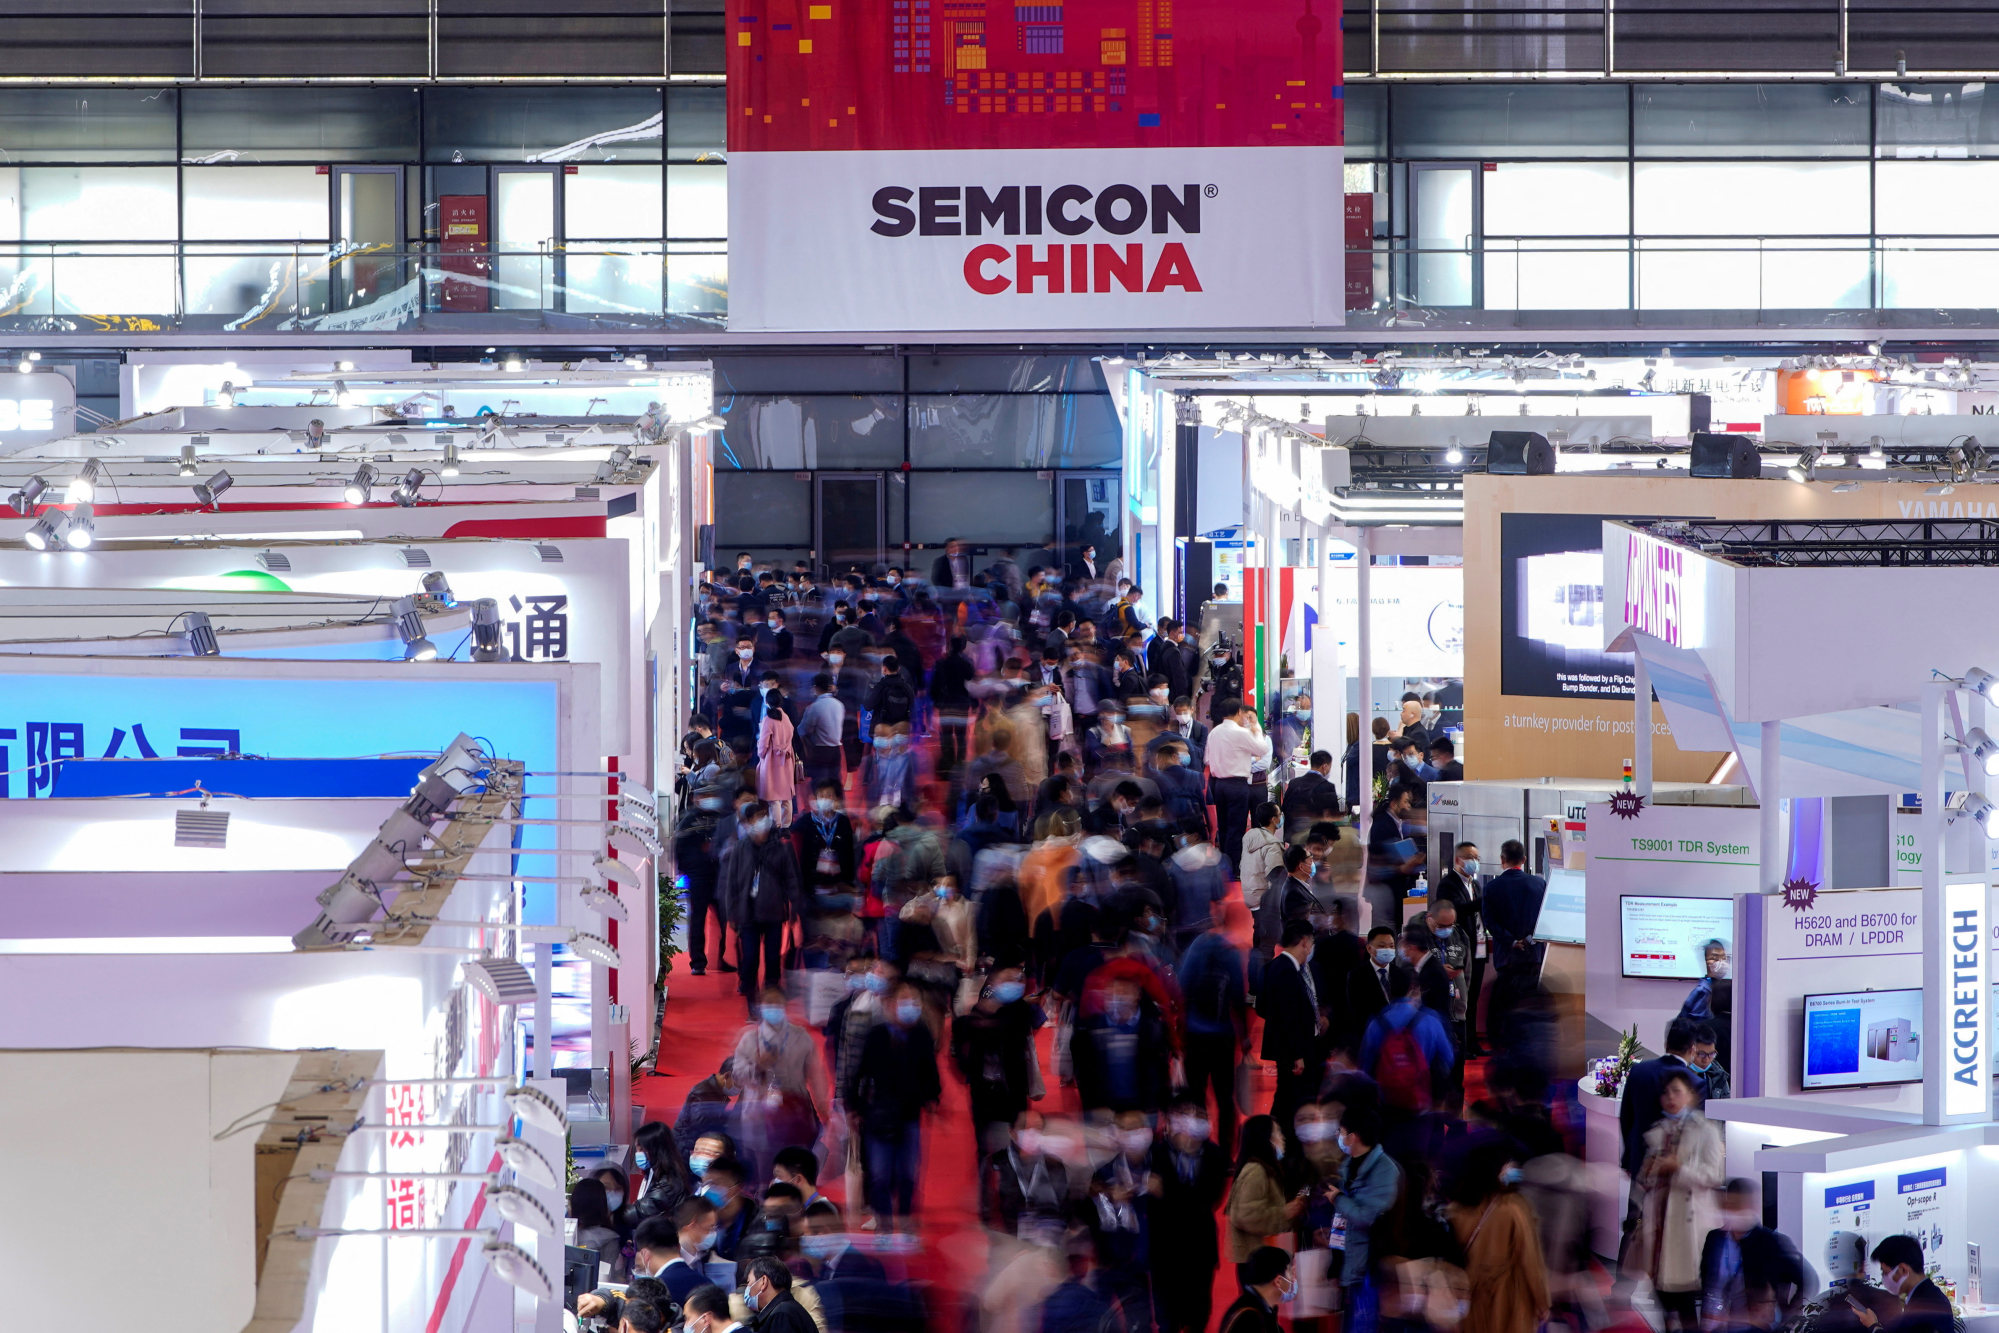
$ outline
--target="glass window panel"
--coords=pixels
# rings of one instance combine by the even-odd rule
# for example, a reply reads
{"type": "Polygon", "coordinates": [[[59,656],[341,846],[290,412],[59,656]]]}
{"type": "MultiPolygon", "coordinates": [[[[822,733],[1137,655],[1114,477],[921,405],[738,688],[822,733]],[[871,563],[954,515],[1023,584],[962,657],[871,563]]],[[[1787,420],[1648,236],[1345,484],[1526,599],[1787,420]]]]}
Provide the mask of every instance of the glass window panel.
{"type": "Polygon", "coordinates": [[[1866,234],[1869,228],[1869,167],[1864,163],[1641,163],[1635,177],[1636,231],[1641,235],[1833,235],[1866,234]]]}
{"type": "Polygon", "coordinates": [[[1387,154],[1386,133],[1386,87],[1377,84],[1365,85],[1347,84],[1343,92],[1345,123],[1345,154],[1348,159],[1386,158],[1387,154]]]}
{"type": "Polygon", "coordinates": [[[1865,84],[1760,84],[1720,83],[1639,85],[1635,93],[1634,130],[1636,154],[1656,157],[1769,155],[1866,156],[1870,137],[1868,95],[1865,84]]]}
{"type": "Polygon", "coordinates": [[[963,392],[970,391],[1054,392],[1104,392],[1105,384],[1098,360],[1088,356],[931,355],[909,357],[908,384],[913,391],[963,392]]]}
{"type": "Polygon", "coordinates": [[[330,225],[330,177],[311,166],[186,167],[183,172],[183,237],[189,240],[326,240],[330,225]]]}
{"type": "Polygon", "coordinates": [[[728,218],[726,165],[672,165],[668,168],[667,235],[671,238],[721,239],[728,235],[728,218]]]}
{"type": "Polygon", "coordinates": [[[1629,177],[1626,163],[1503,163],[1482,173],[1484,188],[1484,231],[1487,236],[1584,236],[1623,235],[1629,227],[1629,177]]]}
{"type": "Polygon", "coordinates": [[[1999,242],[1946,239],[1905,240],[1885,238],[1880,243],[1879,263],[1882,283],[1882,305],[1886,308],[1963,309],[1999,307],[1999,242]]]}
{"type": "Polygon", "coordinates": [[[565,264],[566,291],[565,308],[570,312],[657,316],[662,314],[666,271],[660,245],[604,244],[594,247],[567,246],[565,264]]]}
{"type": "Polygon", "coordinates": [[[171,167],[31,167],[20,170],[21,237],[27,240],[174,240],[178,233],[175,170],[171,167]]]}
{"type": "Polygon", "coordinates": [[[726,89],[720,86],[683,86],[667,88],[667,146],[671,159],[679,161],[698,159],[702,154],[721,154],[726,145],[726,89]]]}
{"type": "Polygon", "coordinates": [[[1876,227],[1883,234],[1989,235],[1999,231],[1999,161],[1884,161],[1877,165],[1876,227]]]}
{"type": "Polygon", "coordinates": [[[427,161],[550,162],[661,161],[662,105],[658,88],[582,87],[432,87],[423,94],[427,161]]]}
{"type": "Polygon", "coordinates": [[[35,262],[47,291],[47,308],[56,313],[170,316],[175,308],[175,259],[170,247],[119,245],[106,247],[56,246],[35,262]]]}
{"type": "Polygon", "coordinates": [[[751,549],[756,545],[809,545],[812,539],[811,481],[796,479],[790,472],[718,471],[715,475],[715,540],[718,549],[751,549]]]}
{"type": "Polygon", "coordinates": [[[797,393],[870,391],[886,393],[900,390],[905,380],[903,358],[895,355],[811,355],[717,354],[712,360],[718,393],[797,393]]]}
{"type": "Polygon", "coordinates": [[[325,294],[325,282],[317,278],[318,256],[287,250],[275,254],[260,246],[235,245],[220,247],[186,246],[183,262],[186,312],[195,315],[212,315],[238,318],[262,309],[266,318],[291,314],[299,304],[315,305],[325,294]]]}
{"type": "Polygon", "coordinates": [[[894,395],[772,396],[735,395],[721,411],[728,424],[713,448],[716,469],[804,469],[900,466],[903,459],[900,398],[894,395]]]}
{"type": "Polygon", "coordinates": [[[1823,241],[1775,243],[1744,239],[1641,241],[1639,258],[1638,291],[1640,309],[1722,310],[1864,308],[1869,304],[1869,256],[1864,242],[1823,241]]]}
{"type": "Polygon", "coordinates": [[[0,88],[0,160],[11,162],[170,162],[174,160],[176,91],[169,89],[122,89],[94,87],[73,89],[0,88]]]}
{"type": "Polygon", "coordinates": [[[1123,429],[1108,395],[1014,394],[1008,395],[911,396],[910,401],[910,459],[914,467],[1005,467],[1038,468],[1115,465],[1122,459],[1123,429]]]}
{"type": "Polygon", "coordinates": [[[415,90],[386,87],[307,87],[192,89],[183,94],[182,149],[184,161],[199,162],[227,154],[230,161],[411,162],[417,153],[419,105],[415,90]]]}
{"type": "Polygon", "coordinates": [[[1406,85],[1393,88],[1395,155],[1408,158],[1625,157],[1626,149],[1627,96],[1622,86],[1573,84],[1528,86],[1468,85],[1406,85]]]}
{"type": "Polygon", "coordinates": [[[705,323],[717,323],[727,318],[727,256],[721,242],[705,246],[672,245],[666,265],[668,313],[693,318],[705,323]]]}
{"type": "Polygon", "coordinates": [[[1880,155],[1887,157],[1962,157],[1999,153],[1999,93],[1989,83],[1952,84],[1884,84],[1878,89],[1876,115],[1880,155]]]}
{"type": "Polygon", "coordinates": [[[608,165],[584,164],[565,180],[565,236],[569,241],[590,240],[655,239],[661,237],[663,201],[661,167],[654,165],[608,165]]]}
{"type": "Polygon", "coordinates": [[[1629,259],[1625,241],[1607,240],[1496,241],[1487,237],[1484,248],[1484,307],[1497,310],[1607,310],[1628,308],[1629,259]]]}
{"type": "Polygon", "coordinates": [[[1053,481],[1026,471],[1008,473],[909,473],[910,540],[920,546],[938,547],[953,537],[980,544],[1037,545],[1046,541],[1054,525],[1053,481]]]}

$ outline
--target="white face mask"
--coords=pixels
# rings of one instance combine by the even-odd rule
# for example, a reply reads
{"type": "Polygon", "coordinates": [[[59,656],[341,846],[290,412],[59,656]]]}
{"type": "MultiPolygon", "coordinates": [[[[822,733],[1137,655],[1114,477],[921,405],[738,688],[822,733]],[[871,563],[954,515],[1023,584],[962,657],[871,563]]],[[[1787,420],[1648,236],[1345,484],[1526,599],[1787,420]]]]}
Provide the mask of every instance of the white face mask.
{"type": "Polygon", "coordinates": [[[815,798],[814,807],[820,815],[830,815],[835,811],[837,803],[831,798],[815,798]]]}
{"type": "Polygon", "coordinates": [[[740,660],[748,661],[754,656],[754,648],[744,647],[736,649],[736,654],[740,660]]]}
{"type": "Polygon", "coordinates": [[[1731,963],[1729,959],[1724,958],[1712,961],[1708,964],[1708,972],[1710,977],[1716,980],[1725,980],[1731,977],[1731,963]]]}

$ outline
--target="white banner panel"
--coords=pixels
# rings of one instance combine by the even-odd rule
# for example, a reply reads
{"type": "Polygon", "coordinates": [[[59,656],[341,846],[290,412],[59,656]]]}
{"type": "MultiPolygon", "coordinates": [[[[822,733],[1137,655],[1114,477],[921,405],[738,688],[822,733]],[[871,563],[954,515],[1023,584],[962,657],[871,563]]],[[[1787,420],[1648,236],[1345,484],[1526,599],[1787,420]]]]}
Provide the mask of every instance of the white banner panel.
{"type": "Polygon", "coordinates": [[[1300,328],[1343,324],[1343,150],[1337,146],[953,151],[733,151],[729,162],[730,330],[890,331],[1220,328],[1300,328]]]}

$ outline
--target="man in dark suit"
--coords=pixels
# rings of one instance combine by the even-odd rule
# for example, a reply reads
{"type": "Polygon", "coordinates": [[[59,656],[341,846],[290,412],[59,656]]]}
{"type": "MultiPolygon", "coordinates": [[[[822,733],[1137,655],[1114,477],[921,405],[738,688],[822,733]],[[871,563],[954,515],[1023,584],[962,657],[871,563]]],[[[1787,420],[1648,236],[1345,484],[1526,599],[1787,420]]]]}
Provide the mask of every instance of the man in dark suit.
{"type": "Polygon", "coordinates": [[[1402,960],[1411,971],[1411,986],[1418,992],[1422,1005],[1435,1011],[1444,1024],[1447,1032],[1453,1029],[1449,975],[1437,953],[1437,943],[1434,932],[1427,923],[1417,920],[1405,925],[1400,938],[1402,960]]]}
{"type": "Polygon", "coordinates": [[[1633,1182],[1623,1227],[1621,1247],[1628,1242],[1640,1218],[1644,1193],[1637,1183],[1646,1154],[1645,1133],[1662,1119],[1661,1097],[1668,1073],[1691,1069],[1686,1058],[1693,1048],[1696,1025],[1690,1020],[1675,1018],[1667,1026],[1665,1037],[1666,1055],[1634,1064],[1626,1075],[1619,1106],[1621,1145],[1620,1165],[1633,1182]]]}
{"type": "Polygon", "coordinates": [[[1761,1224],[1760,1190],[1747,1178],[1730,1179],[1723,1194],[1721,1224],[1707,1235],[1701,1259],[1702,1314],[1720,1330],[1741,1331],[1788,1327],[1801,1311],[1813,1287],[1796,1248],[1785,1236],[1761,1224]]]}
{"type": "MultiPolygon", "coordinates": [[[[1924,1255],[1920,1243],[1909,1234],[1885,1237],[1870,1254],[1882,1273],[1881,1288],[1904,1299],[1903,1314],[1887,1326],[1891,1333],[1950,1333],[1956,1325],[1951,1302],[1925,1273],[1924,1255]]],[[[1871,1330],[1878,1326],[1878,1318],[1870,1311],[1855,1310],[1861,1325],[1871,1330]]]]}
{"type": "Polygon", "coordinates": [[[718,731],[725,742],[735,744],[746,742],[753,746],[761,716],[760,680],[764,670],[755,664],[755,639],[746,633],[737,637],[734,662],[718,675],[716,688],[721,702],[718,711],[718,731]]]}
{"type": "Polygon", "coordinates": [[[1462,781],[1464,777],[1463,764],[1456,760],[1454,742],[1447,736],[1439,734],[1431,739],[1428,749],[1428,760],[1436,775],[1434,781],[1462,781]]]}
{"type": "Polygon", "coordinates": [[[1334,757],[1327,750],[1316,750],[1308,758],[1308,771],[1294,778],[1286,785],[1281,805],[1284,815],[1287,840],[1297,841],[1315,823],[1337,819],[1340,807],[1337,788],[1330,777],[1334,757]]]}
{"type": "Polygon", "coordinates": [[[1325,1025],[1315,981],[1307,965],[1314,941],[1314,929],[1308,920],[1285,922],[1278,953],[1265,968],[1256,1008],[1265,1021],[1261,1055],[1275,1064],[1278,1075],[1270,1113],[1288,1134],[1299,1104],[1316,1098],[1324,1073],[1326,1053],[1322,1039],[1325,1025]]]}
{"type": "Polygon", "coordinates": [[[885,1269],[877,1258],[853,1246],[840,1211],[828,1201],[820,1200],[807,1209],[803,1220],[805,1231],[800,1243],[814,1269],[817,1282],[848,1280],[881,1282],[886,1279],[885,1269]]]}
{"type": "Polygon", "coordinates": [[[1453,902],[1457,912],[1457,930],[1468,945],[1468,964],[1463,982],[1467,1015],[1464,1027],[1465,1054],[1472,1057],[1482,1054],[1477,1037],[1479,995],[1486,960],[1479,952],[1481,898],[1478,847],[1469,841],[1460,841],[1453,850],[1453,859],[1433,891],[1434,900],[1453,902]]]}
{"type": "Polygon", "coordinates": [[[952,538],[946,542],[944,554],[937,557],[932,566],[930,581],[933,587],[941,591],[969,587],[972,574],[971,557],[960,539],[952,538]]]}
{"type": "Polygon", "coordinates": [[[1318,936],[1309,961],[1328,1022],[1326,1041],[1329,1050],[1341,1050],[1356,1057],[1369,1022],[1389,1002],[1386,991],[1377,980],[1363,940],[1350,928],[1356,910],[1352,899],[1337,896],[1332,901],[1329,927],[1318,936]]]}
{"type": "Polygon", "coordinates": [[[1520,995],[1531,989],[1539,978],[1546,946],[1533,937],[1546,893],[1546,879],[1525,872],[1525,847],[1517,840],[1507,840],[1501,847],[1502,872],[1485,887],[1483,914],[1490,941],[1493,966],[1497,975],[1495,989],[1488,1011],[1488,1034],[1495,1042],[1504,1041],[1505,1016],[1520,995]]]}
{"type": "Polygon", "coordinates": [[[1168,1104],[1167,1131],[1152,1148],[1151,1264],[1160,1333],[1205,1333],[1212,1308],[1214,1276],[1219,1260],[1215,1215],[1228,1189],[1230,1166],[1227,1154],[1210,1136],[1205,1096],[1182,1092],[1168,1104]]]}

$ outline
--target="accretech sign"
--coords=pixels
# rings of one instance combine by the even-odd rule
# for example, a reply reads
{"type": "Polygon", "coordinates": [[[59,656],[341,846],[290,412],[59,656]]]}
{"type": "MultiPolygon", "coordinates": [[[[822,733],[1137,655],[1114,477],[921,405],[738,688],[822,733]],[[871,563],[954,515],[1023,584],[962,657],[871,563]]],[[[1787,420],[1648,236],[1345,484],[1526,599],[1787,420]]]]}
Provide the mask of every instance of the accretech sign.
{"type": "Polygon", "coordinates": [[[1989,1113],[1990,1032],[1987,927],[1987,886],[1981,881],[1944,884],[1945,917],[1940,982],[1947,996],[1947,1021],[1940,1036],[1944,1076],[1944,1113],[1949,1116],[1989,1113]]]}

